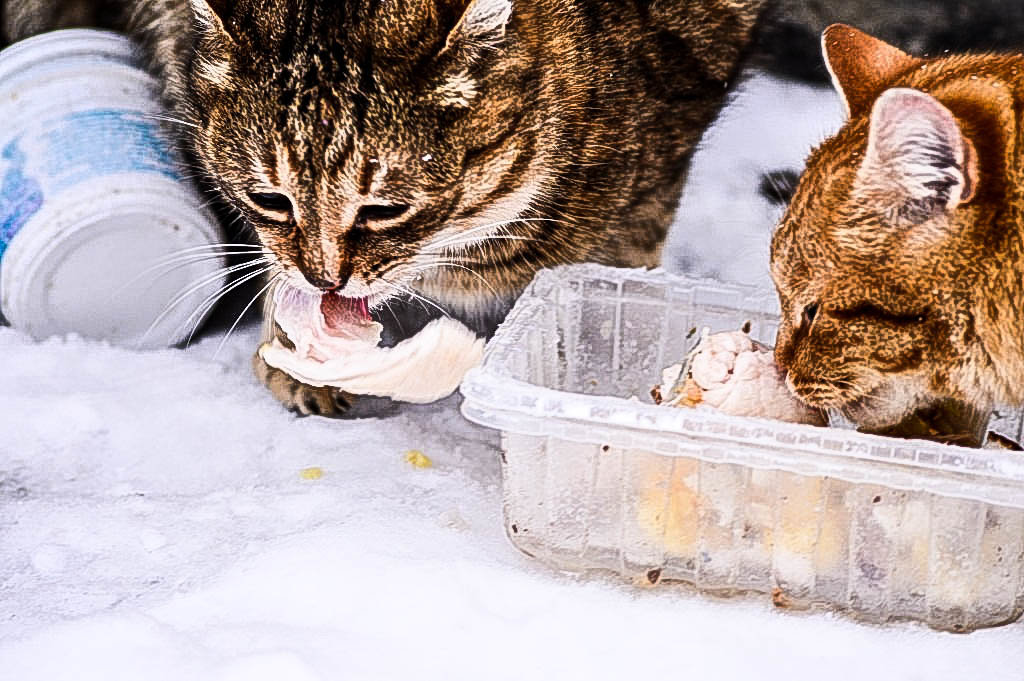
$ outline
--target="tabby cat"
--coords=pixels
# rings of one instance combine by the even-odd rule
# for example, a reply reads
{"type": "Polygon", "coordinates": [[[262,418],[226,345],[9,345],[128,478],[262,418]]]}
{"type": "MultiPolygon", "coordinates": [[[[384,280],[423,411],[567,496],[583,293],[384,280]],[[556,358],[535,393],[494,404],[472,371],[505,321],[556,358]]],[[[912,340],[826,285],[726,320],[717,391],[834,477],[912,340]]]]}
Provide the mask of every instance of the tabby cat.
{"type": "Polygon", "coordinates": [[[804,401],[819,407],[840,409],[866,428],[881,428],[898,422],[917,409],[952,400],[985,409],[997,403],[1024,403],[1024,126],[1024,54],[916,58],[848,26],[834,26],[824,34],[825,57],[850,118],[843,128],[812,153],[794,198],[773,239],[770,264],[782,304],[783,319],[776,351],[777,361],[789,369],[791,386],[804,401]]]}
{"type": "MultiPolygon", "coordinates": [[[[488,334],[539,267],[585,261],[625,266],[655,266],[694,146],[719,109],[766,0],[412,0],[384,3],[377,0],[125,0],[126,27],[145,47],[197,165],[222,196],[251,225],[290,285],[328,290],[377,304],[410,290],[488,334]]],[[[346,406],[331,389],[300,388],[278,371],[259,366],[262,377],[288,406],[307,412],[330,413],[346,406]]],[[[38,25],[15,17],[46,2],[15,2],[7,26],[38,25]]]]}

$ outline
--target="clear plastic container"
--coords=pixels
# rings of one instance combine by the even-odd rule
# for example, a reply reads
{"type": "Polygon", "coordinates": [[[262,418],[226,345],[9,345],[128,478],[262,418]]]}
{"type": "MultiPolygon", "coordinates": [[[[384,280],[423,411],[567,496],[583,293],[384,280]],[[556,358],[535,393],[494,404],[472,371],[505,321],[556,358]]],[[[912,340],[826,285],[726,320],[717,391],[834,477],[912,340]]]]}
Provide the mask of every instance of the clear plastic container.
{"type": "MultiPolygon", "coordinates": [[[[729,596],[746,592],[768,593],[777,605],[794,608],[825,607],[877,622],[898,619],[918,620],[941,630],[966,631],[1013,621],[1024,611],[1024,454],[892,439],[843,430],[727,416],[708,409],[678,409],[655,406],[649,395],[661,368],[684,357],[691,329],[734,330],[749,320],[753,337],[772,344],[777,328],[775,296],[742,288],[648,272],[581,265],[540,273],[487,347],[484,362],[463,381],[463,413],[471,420],[503,431],[504,517],[509,537],[520,550],[558,568],[573,571],[610,570],[646,585],[681,579],[708,593],[729,596]]],[[[995,418],[993,429],[1019,440],[1022,424],[1017,412],[995,418]]]]}

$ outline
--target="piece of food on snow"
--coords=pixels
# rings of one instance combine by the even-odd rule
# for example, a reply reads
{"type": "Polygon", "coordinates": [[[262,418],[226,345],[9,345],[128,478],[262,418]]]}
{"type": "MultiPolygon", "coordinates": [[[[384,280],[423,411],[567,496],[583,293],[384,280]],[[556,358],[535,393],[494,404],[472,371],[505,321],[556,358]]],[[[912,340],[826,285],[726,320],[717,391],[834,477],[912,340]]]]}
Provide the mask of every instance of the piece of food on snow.
{"type": "Polygon", "coordinates": [[[419,450],[408,450],[405,454],[405,460],[414,467],[420,469],[424,469],[433,467],[433,462],[426,454],[419,450]]]}
{"type": "Polygon", "coordinates": [[[259,354],[266,363],[287,373],[307,385],[336,387],[353,394],[385,396],[401,401],[424,403],[440,399],[454,392],[467,371],[478,364],[482,358],[485,341],[459,322],[446,317],[433,321],[414,336],[390,348],[379,348],[383,326],[372,319],[365,299],[345,298],[329,292],[321,294],[283,285],[275,288],[272,316],[294,347],[290,349],[276,338],[260,347],[259,354]]]}
{"type": "Polygon", "coordinates": [[[322,468],[313,466],[305,468],[300,471],[300,477],[305,480],[318,480],[323,477],[324,473],[322,468]]]}
{"type": "Polygon", "coordinates": [[[660,403],[677,407],[691,407],[705,405],[735,416],[755,417],[822,426],[827,424],[825,414],[800,402],[786,385],[785,372],[776,365],[771,349],[753,340],[746,333],[739,331],[710,334],[706,330],[700,341],[685,363],[674,365],[664,370],[661,384],[654,392],[656,399],[660,394],[660,403]]]}

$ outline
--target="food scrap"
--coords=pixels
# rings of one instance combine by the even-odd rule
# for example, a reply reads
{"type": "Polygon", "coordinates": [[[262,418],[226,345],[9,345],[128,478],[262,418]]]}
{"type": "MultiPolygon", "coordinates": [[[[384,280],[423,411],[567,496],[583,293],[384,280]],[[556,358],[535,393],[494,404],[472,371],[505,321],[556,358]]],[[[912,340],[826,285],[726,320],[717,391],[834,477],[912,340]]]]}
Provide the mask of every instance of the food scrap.
{"type": "Polygon", "coordinates": [[[405,460],[417,469],[424,469],[433,467],[433,463],[431,459],[420,450],[410,450],[405,453],[405,460]]]}
{"type": "Polygon", "coordinates": [[[693,407],[705,405],[735,416],[755,417],[822,426],[828,423],[822,411],[810,407],[799,401],[786,385],[785,374],[775,363],[771,349],[753,340],[743,331],[712,334],[705,328],[700,340],[684,362],[669,367],[662,372],[662,384],[651,391],[658,403],[673,407],[693,407]]]}
{"type": "Polygon", "coordinates": [[[318,480],[323,477],[324,473],[323,469],[319,467],[308,467],[300,470],[300,477],[305,480],[318,480]]]}
{"type": "Polygon", "coordinates": [[[274,293],[273,318],[289,340],[292,348],[276,338],[260,347],[259,355],[269,365],[285,372],[307,385],[336,387],[356,395],[376,395],[407,402],[426,403],[441,399],[455,391],[466,372],[481,362],[485,341],[460,322],[446,317],[432,321],[416,334],[392,347],[379,347],[383,326],[372,319],[366,299],[344,298],[334,293],[312,293],[287,286],[279,286],[274,293]]]}

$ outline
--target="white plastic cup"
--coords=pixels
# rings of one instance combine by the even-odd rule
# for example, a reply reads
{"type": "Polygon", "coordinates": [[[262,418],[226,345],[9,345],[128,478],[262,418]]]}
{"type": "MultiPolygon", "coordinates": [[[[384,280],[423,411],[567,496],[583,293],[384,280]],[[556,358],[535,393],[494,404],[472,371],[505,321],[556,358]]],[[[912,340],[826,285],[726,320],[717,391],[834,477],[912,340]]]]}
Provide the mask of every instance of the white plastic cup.
{"type": "Polygon", "coordinates": [[[37,338],[72,333],[122,344],[155,347],[181,342],[200,320],[195,313],[201,302],[224,283],[217,273],[224,264],[221,256],[200,260],[201,248],[222,242],[217,221],[203,206],[198,192],[182,177],[181,165],[161,126],[157,82],[142,69],[133,44],[123,36],[95,30],[64,30],[27,39],[0,53],[0,308],[10,324],[37,338]],[[167,306],[191,286],[206,278],[211,280],[165,313],[167,306]],[[180,252],[188,261],[184,267],[157,266],[180,252]]]}

